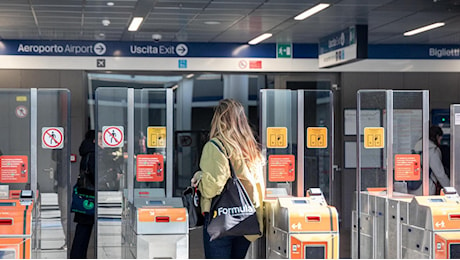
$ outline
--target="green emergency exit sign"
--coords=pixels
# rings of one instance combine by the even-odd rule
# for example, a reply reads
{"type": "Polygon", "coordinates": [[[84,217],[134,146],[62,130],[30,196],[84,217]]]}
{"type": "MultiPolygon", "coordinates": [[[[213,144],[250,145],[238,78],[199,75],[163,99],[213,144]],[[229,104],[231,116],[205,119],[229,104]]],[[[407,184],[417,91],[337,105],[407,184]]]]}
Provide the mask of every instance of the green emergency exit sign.
{"type": "Polygon", "coordinates": [[[292,44],[277,44],[277,58],[292,58],[292,44]]]}

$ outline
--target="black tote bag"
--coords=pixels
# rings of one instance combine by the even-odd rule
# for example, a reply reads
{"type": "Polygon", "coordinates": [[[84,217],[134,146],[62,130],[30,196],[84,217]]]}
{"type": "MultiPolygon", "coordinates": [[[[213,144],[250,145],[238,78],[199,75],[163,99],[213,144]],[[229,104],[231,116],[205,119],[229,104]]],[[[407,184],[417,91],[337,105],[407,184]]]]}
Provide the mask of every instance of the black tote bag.
{"type": "MultiPolygon", "coordinates": [[[[210,211],[210,221],[207,227],[207,231],[210,236],[210,241],[226,236],[260,235],[259,223],[256,214],[256,210],[249,197],[244,187],[236,176],[230,160],[228,160],[229,162],[231,173],[231,178],[228,179],[222,193],[212,199],[210,211]]],[[[219,149],[223,152],[219,145],[211,140],[219,149]]]]}
{"type": "Polygon", "coordinates": [[[203,225],[204,223],[204,217],[202,213],[201,214],[200,200],[200,196],[199,192],[196,187],[189,186],[183,191],[182,195],[182,199],[184,206],[187,210],[188,212],[189,224],[189,228],[195,228],[203,225]]]}

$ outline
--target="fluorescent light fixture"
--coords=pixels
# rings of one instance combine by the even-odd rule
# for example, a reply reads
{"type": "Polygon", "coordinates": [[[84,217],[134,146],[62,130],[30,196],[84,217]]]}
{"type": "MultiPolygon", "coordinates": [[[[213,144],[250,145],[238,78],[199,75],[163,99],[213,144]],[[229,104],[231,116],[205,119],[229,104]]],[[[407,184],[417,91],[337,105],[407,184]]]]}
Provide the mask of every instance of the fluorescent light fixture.
{"type": "Polygon", "coordinates": [[[265,33],[255,38],[248,42],[248,44],[253,45],[257,44],[273,36],[272,35],[271,33],[265,33]]]}
{"type": "Polygon", "coordinates": [[[319,4],[307,10],[293,18],[296,20],[303,20],[310,16],[311,16],[317,13],[330,6],[330,4],[322,3],[319,4]]]}
{"type": "Polygon", "coordinates": [[[189,79],[195,76],[193,75],[195,74],[189,74],[185,76],[187,77],[185,78],[189,79]]]}
{"type": "Polygon", "coordinates": [[[132,20],[131,24],[129,26],[128,31],[137,31],[144,18],[142,17],[134,17],[132,20]]]}
{"type": "Polygon", "coordinates": [[[423,32],[434,29],[440,27],[444,26],[445,24],[446,23],[439,22],[437,23],[436,23],[422,27],[409,31],[405,32],[404,35],[405,36],[410,36],[423,32]]]}
{"type": "Polygon", "coordinates": [[[209,25],[218,25],[222,23],[218,21],[217,21],[205,21],[204,24],[209,25]]]}

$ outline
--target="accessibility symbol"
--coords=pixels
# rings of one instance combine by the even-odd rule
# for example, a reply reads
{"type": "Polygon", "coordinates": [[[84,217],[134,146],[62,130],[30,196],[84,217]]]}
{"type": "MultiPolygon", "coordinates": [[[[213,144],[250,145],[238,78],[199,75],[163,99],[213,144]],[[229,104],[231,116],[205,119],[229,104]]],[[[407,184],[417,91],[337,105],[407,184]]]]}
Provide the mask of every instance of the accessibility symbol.
{"type": "Polygon", "coordinates": [[[104,126],[102,129],[103,134],[102,139],[103,147],[114,148],[119,147],[123,147],[124,141],[124,133],[123,135],[124,130],[123,126],[104,126]]]}
{"type": "Polygon", "coordinates": [[[47,149],[59,149],[63,148],[63,144],[64,136],[63,134],[64,130],[62,127],[43,127],[42,130],[42,148],[47,149]]]}

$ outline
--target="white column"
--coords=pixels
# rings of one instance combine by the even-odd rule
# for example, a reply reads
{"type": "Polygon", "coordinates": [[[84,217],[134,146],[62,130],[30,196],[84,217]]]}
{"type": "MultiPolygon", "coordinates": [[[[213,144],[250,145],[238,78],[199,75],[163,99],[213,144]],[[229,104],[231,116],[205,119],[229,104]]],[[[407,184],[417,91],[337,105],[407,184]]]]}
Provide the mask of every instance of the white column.
{"type": "Polygon", "coordinates": [[[249,86],[249,79],[248,75],[223,75],[224,83],[224,89],[223,98],[231,98],[236,100],[240,102],[244,106],[246,115],[248,115],[248,102],[249,90],[248,92],[249,86]]]}

